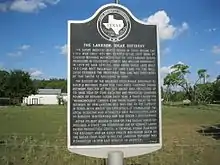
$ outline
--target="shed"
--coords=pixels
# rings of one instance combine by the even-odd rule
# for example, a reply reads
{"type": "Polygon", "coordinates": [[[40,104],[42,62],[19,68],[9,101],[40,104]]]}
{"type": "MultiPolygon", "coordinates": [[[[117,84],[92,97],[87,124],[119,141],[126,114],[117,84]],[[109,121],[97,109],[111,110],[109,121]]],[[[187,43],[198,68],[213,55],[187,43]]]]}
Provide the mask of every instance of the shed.
{"type": "Polygon", "coordinates": [[[23,101],[24,104],[33,105],[57,105],[58,103],[58,98],[57,98],[60,94],[61,96],[61,89],[38,89],[38,91],[36,95],[31,95],[27,97],[24,98],[23,101]]]}

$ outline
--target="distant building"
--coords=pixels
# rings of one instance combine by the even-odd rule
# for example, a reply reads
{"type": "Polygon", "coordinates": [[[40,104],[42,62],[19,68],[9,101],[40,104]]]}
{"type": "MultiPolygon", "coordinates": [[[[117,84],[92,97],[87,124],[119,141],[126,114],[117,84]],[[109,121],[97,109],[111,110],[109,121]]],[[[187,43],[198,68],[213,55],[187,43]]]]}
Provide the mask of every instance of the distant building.
{"type": "MultiPolygon", "coordinates": [[[[23,104],[32,105],[55,105],[59,104],[58,99],[59,96],[63,97],[62,96],[61,89],[38,89],[38,91],[36,95],[31,95],[27,97],[26,96],[23,100],[23,104]]],[[[65,93],[64,99],[67,100],[67,96],[65,93]]]]}
{"type": "Polygon", "coordinates": [[[63,100],[67,102],[67,93],[61,93],[61,95],[63,98],[63,100]]]}

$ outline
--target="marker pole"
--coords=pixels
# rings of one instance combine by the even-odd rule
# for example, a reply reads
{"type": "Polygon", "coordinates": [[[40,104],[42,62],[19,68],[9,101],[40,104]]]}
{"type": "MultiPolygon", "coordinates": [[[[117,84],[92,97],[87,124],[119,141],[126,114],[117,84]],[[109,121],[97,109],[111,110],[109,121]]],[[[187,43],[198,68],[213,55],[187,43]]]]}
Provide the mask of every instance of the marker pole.
{"type": "Polygon", "coordinates": [[[123,165],[124,161],[123,163],[124,157],[124,156],[123,152],[117,151],[115,152],[111,152],[108,154],[107,165],[123,165]]]}

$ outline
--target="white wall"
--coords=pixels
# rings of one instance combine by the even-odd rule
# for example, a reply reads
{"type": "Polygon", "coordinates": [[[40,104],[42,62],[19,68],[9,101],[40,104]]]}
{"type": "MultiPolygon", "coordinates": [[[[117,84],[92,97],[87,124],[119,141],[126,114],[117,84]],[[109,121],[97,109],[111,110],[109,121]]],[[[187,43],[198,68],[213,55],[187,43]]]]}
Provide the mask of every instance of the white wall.
{"type": "Polygon", "coordinates": [[[24,104],[32,104],[32,99],[36,99],[36,104],[50,105],[54,105],[58,104],[57,95],[40,95],[36,94],[38,95],[32,95],[28,97],[25,97],[23,101],[24,104]]]}
{"type": "Polygon", "coordinates": [[[40,104],[47,105],[59,104],[58,103],[57,95],[39,95],[40,99],[40,104]]]}

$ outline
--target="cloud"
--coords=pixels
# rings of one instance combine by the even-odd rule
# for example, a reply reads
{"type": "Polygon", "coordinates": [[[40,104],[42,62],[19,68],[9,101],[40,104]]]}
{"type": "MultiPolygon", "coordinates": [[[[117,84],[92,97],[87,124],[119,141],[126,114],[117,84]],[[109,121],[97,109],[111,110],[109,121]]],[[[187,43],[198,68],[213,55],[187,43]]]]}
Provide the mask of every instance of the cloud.
{"type": "Polygon", "coordinates": [[[22,52],[21,51],[17,51],[17,52],[8,53],[8,56],[15,57],[21,56],[22,54],[22,52]]]}
{"type": "Polygon", "coordinates": [[[209,78],[208,82],[212,82],[211,83],[215,82],[217,78],[216,77],[213,77],[209,78]]]}
{"type": "Polygon", "coordinates": [[[12,1],[8,1],[0,3],[0,11],[10,11],[8,10],[14,11],[26,13],[30,13],[37,12],[45,8],[49,5],[53,5],[57,4],[60,0],[10,0],[12,1]]]}
{"type": "Polygon", "coordinates": [[[159,33],[161,41],[162,40],[169,40],[174,38],[178,36],[189,28],[188,24],[185,22],[184,21],[180,27],[176,27],[170,23],[170,18],[164,10],[161,10],[152,15],[147,18],[146,18],[143,20],[149,24],[158,24],[159,28],[159,33]]]}
{"type": "Polygon", "coordinates": [[[212,52],[215,54],[220,54],[220,45],[215,45],[214,47],[213,45],[212,52]]]}
{"type": "Polygon", "coordinates": [[[216,28],[208,28],[210,29],[205,29],[206,32],[214,32],[218,29],[216,28]]]}
{"type": "Polygon", "coordinates": [[[38,77],[43,76],[43,72],[39,70],[34,68],[30,68],[29,74],[30,72],[31,77],[36,77],[34,78],[38,77]]]}
{"type": "Polygon", "coordinates": [[[29,1],[25,0],[17,0],[13,2],[10,7],[10,10],[12,10],[20,12],[24,12],[28,13],[37,11],[43,9],[47,7],[45,3],[37,0],[33,0],[29,1]]]}
{"type": "Polygon", "coordinates": [[[161,50],[161,54],[164,55],[169,54],[171,52],[170,48],[166,47],[168,48],[165,48],[161,50]]]}
{"type": "Polygon", "coordinates": [[[177,28],[176,29],[176,35],[178,35],[189,29],[189,25],[185,22],[183,22],[181,27],[177,28]]]}
{"type": "Polygon", "coordinates": [[[164,87],[164,79],[167,75],[167,74],[171,73],[172,69],[171,70],[171,66],[164,66],[160,68],[160,79],[161,83],[160,81],[162,87],[163,85],[164,87]]]}
{"type": "Polygon", "coordinates": [[[219,65],[220,65],[220,61],[216,61],[216,64],[219,65]]]}
{"type": "Polygon", "coordinates": [[[171,70],[172,65],[168,66],[164,66],[160,68],[160,74],[161,82],[161,86],[165,86],[162,84],[164,83],[164,79],[167,75],[173,71],[172,68],[171,70]]]}
{"type": "Polygon", "coordinates": [[[4,2],[6,3],[0,3],[0,11],[3,12],[7,11],[7,7],[8,5],[7,4],[9,3],[4,2]]]}
{"type": "Polygon", "coordinates": [[[198,51],[203,52],[205,51],[205,49],[201,49],[198,51]]]}
{"type": "Polygon", "coordinates": [[[67,44],[66,44],[62,46],[55,46],[55,48],[60,50],[60,54],[65,55],[67,55],[67,50],[68,52],[67,48],[67,44]]]}
{"type": "Polygon", "coordinates": [[[169,65],[171,66],[164,66],[160,68],[161,78],[164,77],[162,78],[167,77],[165,76],[173,71],[173,70],[170,68],[174,65],[169,65]]]}
{"type": "Polygon", "coordinates": [[[18,49],[24,50],[28,50],[30,47],[30,45],[23,45],[18,49]]]}
{"type": "Polygon", "coordinates": [[[18,57],[23,55],[24,51],[28,50],[31,46],[29,45],[23,44],[25,45],[21,45],[20,48],[19,46],[17,51],[8,53],[8,56],[14,57],[18,57]]]}

